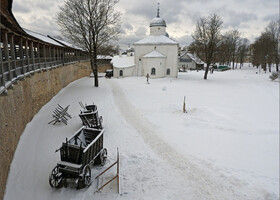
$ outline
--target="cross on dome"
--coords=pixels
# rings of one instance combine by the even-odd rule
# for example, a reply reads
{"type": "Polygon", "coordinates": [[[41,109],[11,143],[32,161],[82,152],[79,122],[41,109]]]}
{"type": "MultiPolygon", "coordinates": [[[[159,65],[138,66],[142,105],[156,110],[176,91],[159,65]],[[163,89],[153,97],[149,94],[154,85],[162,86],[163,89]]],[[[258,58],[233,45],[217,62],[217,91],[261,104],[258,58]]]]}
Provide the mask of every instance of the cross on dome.
{"type": "Polygon", "coordinates": [[[160,8],[159,10],[160,3],[158,3],[157,16],[159,19],[160,15],[159,17],[160,8]]]}

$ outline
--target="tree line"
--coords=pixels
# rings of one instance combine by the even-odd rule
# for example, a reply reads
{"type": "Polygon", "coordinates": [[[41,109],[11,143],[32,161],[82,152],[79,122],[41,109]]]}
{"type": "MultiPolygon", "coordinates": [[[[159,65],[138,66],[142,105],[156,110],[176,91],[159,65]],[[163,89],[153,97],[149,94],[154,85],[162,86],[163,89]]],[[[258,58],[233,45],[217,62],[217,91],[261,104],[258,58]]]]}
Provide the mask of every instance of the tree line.
{"type": "Polygon", "coordinates": [[[240,69],[245,61],[253,64],[253,66],[260,67],[266,72],[268,66],[270,73],[272,64],[276,64],[276,71],[279,71],[279,33],[279,21],[271,21],[257,39],[251,45],[247,38],[242,38],[240,33],[237,29],[229,30],[223,34],[221,33],[223,21],[222,22],[221,17],[215,14],[212,14],[207,17],[203,17],[198,20],[196,26],[194,33],[192,34],[193,40],[188,49],[192,53],[194,53],[203,60],[206,64],[204,79],[207,79],[207,75],[209,70],[210,65],[217,63],[230,66],[233,70],[237,68],[237,63],[240,63],[240,69]]]}
{"type": "MultiPolygon", "coordinates": [[[[276,63],[276,69],[278,72],[279,58],[279,21],[271,21],[264,31],[256,40],[252,45],[249,40],[241,37],[241,33],[237,30],[231,30],[223,34],[221,32],[223,23],[220,16],[213,14],[206,17],[202,17],[197,21],[196,28],[192,36],[194,40],[191,44],[188,49],[191,53],[195,53],[207,64],[204,76],[206,80],[210,65],[217,63],[227,65],[233,69],[237,69],[237,63],[240,63],[240,69],[244,62],[249,60],[254,66],[261,67],[266,71],[268,66],[269,71],[271,71],[271,65],[276,63]]],[[[57,21],[61,28],[62,35],[74,44],[80,47],[88,52],[90,56],[90,61],[95,80],[94,86],[98,87],[97,62],[97,54],[102,54],[107,52],[116,53],[118,49],[115,44],[118,38],[120,31],[120,13],[114,9],[119,0],[65,0],[56,17],[57,21]]]]}

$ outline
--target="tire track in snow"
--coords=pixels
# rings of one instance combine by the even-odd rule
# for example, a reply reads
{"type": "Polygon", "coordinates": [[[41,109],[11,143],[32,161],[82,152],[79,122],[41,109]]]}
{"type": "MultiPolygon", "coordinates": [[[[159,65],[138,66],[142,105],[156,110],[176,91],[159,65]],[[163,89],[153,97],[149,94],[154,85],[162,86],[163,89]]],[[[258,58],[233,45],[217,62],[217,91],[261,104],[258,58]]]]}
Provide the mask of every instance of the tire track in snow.
{"type": "Polygon", "coordinates": [[[172,147],[162,140],[156,132],[156,127],[143,116],[126,98],[121,88],[113,79],[109,81],[113,94],[115,103],[126,121],[136,129],[143,138],[146,144],[148,144],[160,157],[168,162],[175,169],[174,171],[185,180],[187,185],[192,189],[197,199],[229,200],[244,199],[265,199],[269,195],[264,191],[260,192],[255,188],[251,188],[246,187],[246,183],[242,183],[242,182],[233,177],[226,177],[213,169],[209,166],[199,166],[185,157],[181,155],[172,147]]]}

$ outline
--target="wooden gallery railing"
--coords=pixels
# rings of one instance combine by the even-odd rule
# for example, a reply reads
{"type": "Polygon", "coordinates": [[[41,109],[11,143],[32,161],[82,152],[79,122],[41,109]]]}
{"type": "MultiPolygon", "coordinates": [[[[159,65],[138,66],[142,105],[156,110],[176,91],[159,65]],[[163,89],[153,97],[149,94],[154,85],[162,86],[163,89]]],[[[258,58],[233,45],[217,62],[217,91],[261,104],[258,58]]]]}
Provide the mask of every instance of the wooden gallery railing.
{"type": "Polygon", "coordinates": [[[7,88],[13,85],[14,82],[25,77],[42,70],[46,70],[69,64],[88,60],[88,55],[86,52],[58,44],[59,45],[54,45],[35,38],[31,36],[31,37],[24,36],[5,31],[1,28],[0,55],[0,95],[7,94],[7,88]]]}

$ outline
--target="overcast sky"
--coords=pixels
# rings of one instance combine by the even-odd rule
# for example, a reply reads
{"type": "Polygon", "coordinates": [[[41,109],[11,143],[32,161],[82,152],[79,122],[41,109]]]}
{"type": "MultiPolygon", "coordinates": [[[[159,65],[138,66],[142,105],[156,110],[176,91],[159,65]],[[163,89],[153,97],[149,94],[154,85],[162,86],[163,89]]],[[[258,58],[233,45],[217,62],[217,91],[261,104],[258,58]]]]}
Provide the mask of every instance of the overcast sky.
{"type": "MultiPolygon", "coordinates": [[[[149,34],[149,23],[156,15],[157,3],[160,2],[160,16],[166,21],[167,27],[167,31],[171,37],[177,40],[182,45],[188,45],[192,40],[191,34],[194,32],[196,23],[199,18],[208,16],[213,13],[217,14],[222,18],[223,24],[223,32],[233,29],[237,29],[241,32],[241,36],[247,38],[252,42],[260,35],[270,21],[279,19],[279,0],[120,0],[116,7],[122,14],[122,31],[120,43],[122,47],[133,43],[143,38],[149,34]]],[[[18,22],[23,27],[47,35],[61,35],[58,25],[56,23],[55,16],[59,9],[59,6],[63,4],[64,0],[13,0],[13,13],[18,22]]]]}

